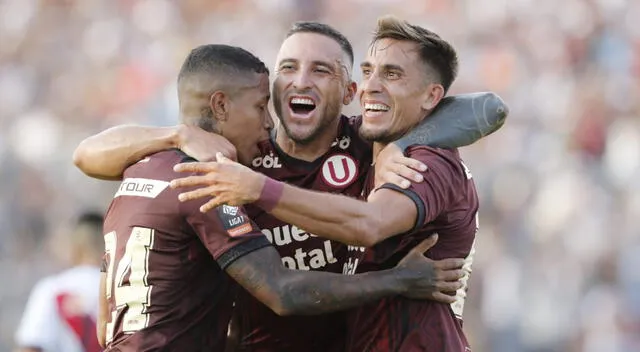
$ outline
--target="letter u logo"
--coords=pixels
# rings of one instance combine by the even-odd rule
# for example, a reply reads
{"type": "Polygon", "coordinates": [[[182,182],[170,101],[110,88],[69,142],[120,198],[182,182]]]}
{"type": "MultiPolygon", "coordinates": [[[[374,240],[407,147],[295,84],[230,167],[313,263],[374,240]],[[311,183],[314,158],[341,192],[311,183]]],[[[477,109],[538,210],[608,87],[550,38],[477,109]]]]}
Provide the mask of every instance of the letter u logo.
{"type": "Polygon", "coordinates": [[[342,166],[341,170],[343,171],[343,176],[341,177],[337,176],[334,164],[335,161],[331,161],[327,163],[328,165],[330,175],[331,179],[337,182],[337,183],[341,183],[345,181],[349,178],[349,167],[348,162],[346,158],[342,158],[341,163],[342,161],[342,166]]]}
{"type": "Polygon", "coordinates": [[[345,187],[351,184],[355,180],[358,173],[358,167],[354,160],[351,156],[344,154],[337,154],[328,158],[325,162],[322,168],[322,175],[323,179],[328,185],[336,187],[345,187]]]}

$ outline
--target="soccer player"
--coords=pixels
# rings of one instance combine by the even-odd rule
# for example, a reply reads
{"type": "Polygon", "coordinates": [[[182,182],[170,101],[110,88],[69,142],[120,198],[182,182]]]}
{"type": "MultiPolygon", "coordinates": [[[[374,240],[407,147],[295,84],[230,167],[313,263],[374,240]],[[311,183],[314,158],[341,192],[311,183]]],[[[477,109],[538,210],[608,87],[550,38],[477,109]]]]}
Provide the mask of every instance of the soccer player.
{"type": "MultiPolygon", "coordinates": [[[[350,78],[353,64],[353,50],[347,39],[333,28],[323,24],[311,22],[301,22],[293,25],[278,53],[276,77],[273,87],[274,107],[281,123],[273,133],[269,142],[264,143],[261,156],[252,161],[252,167],[269,176],[304,188],[343,194],[355,197],[360,196],[371,161],[371,144],[360,138],[357,130],[360,120],[341,116],[341,106],[349,104],[355,95],[356,87],[350,78]]],[[[109,179],[121,179],[124,168],[151,153],[170,148],[179,148],[199,160],[213,160],[216,151],[224,151],[229,155],[234,154],[231,144],[215,135],[181,125],[173,128],[130,126],[119,126],[89,138],[81,143],[74,156],[76,165],[90,176],[109,179]]],[[[237,305],[241,323],[243,347],[255,351],[268,350],[289,351],[339,351],[343,348],[345,327],[342,313],[310,317],[280,317],[241,289],[237,305]]],[[[280,254],[285,265],[293,269],[349,273],[353,270],[353,263],[362,253],[361,249],[315,236],[311,233],[276,218],[259,208],[247,207],[248,212],[280,254]]],[[[446,125],[465,126],[464,121],[456,124],[453,118],[442,119],[445,109],[432,116],[421,133],[412,134],[402,141],[406,144],[415,144],[415,140],[428,145],[446,146],[453,141],[465,140],[457,145],[469,144],[500,124],[478,125],[474,119],[469,129],[460,128],[450,135],[456,138],[445,139],[446,125]],[[477,126],[482,127],[475,139],[468,140],[468,132],[477,130],[477,126]]],[[[412,159],[405,158],[400,154],[391,160],[399,162],[388,169],[413,180],[413,172],[400,166],[409,165],[418,168],[412,159]]],[[[378,171],[389,179],[395,179],[393,173],[378,171]]],[[[454,108],[461,99],[451,99],[450,108],[454,108]]],[[[455,118],[468,118],[468,114],[461,114],[455,118]]],[[[493,115],[489,112],[488,117],[491,123],[493,115]]]]}
{"type": "MultiPolygon", "coordinates": [[[[221,157],[222,163],[200,163],[179,165],[176,170],[192,172],[210,172],[204,176],[193,176],[172,181],[172,187],[203,185],[211,186],[181,194],[180,200],[191,200],[206,196],[215,196],[203,209],[220,204],[240,204],[253,202],[277,217],[323,237],[353,245],[371,247],[357,267],[357,272],[374,272],[392,267],[416,244],[436,232],[441,239],[427,254],[434,259],[453,257],[467,259],[466,271],[470,272],[477,225],[478,198],[472,176],[455,149],[442,149],[423,146],[413,146],[408,149],[408,155],[427,164],[428,170],[422,172],[424,181],[403,189],[391,184],[375,185],[373,175],[376,170],[371,170],[364,192],[367,202],[343,196],[308,191],[276,181],[221,157]]],[[[373,142],[373,154],[378,156],[382,149],[422,121],[438,104],[455,78],[458,66],[457,55],[453,47],[435,33],[392,17],[385,17],[380,19],[365,61],[361,65],[363,79],[359,99],[363,111],[362,136],[373,142]]],[[[464,287],[457,292],[458,301],[450,305],[428,300],[420,301],[398,296],[381,299],[377,302],[354,309],[349,318],[348,351],[441,351],[462,352],[471,351],[462,329],[462,312],[466,291],[464,287]]]]}
{"type": "Polygon", "coordinates": [[[85,212],[79,216],[68,238],[70,242],[69,252],[71,255],[72,267],[58,274],[47,277],[38,282],[32,291],[16,333],[16,344],[19,352],[53,352],[57,351],[80,352],[97,352],[101,350],[96,337],[96,315],[98,303],[98,286],[100,275],[99,265],[103,254],[102,230],[103,218],[101,214],[93,212],[85,212]]]}
{"type": "MultiPolygon", "coordinates": [[[[105,330],[107,351],[224,351],[232,301],[230,277],[279,315],[316,314],[344,309],[389,295],[406,294],[430,297],[435,281],[433,263],[421,254],[436,241],[426,241],[393,269],[377,273],[353,276],[330,273],[289,270],[283,264],[278,253],[241,208],[224,205],[207,214],[199,212],[199,202],[179,203],[176,191],[168,187],[170,181],[178,175],[172,169],[177,164],[191,159],[179,150],[169,150],[156,153],[127,168],[105,218],[105,291],[110,314],[105,330]]],[[[269,98],[268,70],[260,60],[243,49],[224,45],[204,45],[193,50],[183,64],[178,80],[178,92],[182,122],[221,134],[237,148],[239,160],[248,164],[259,152],[257,143],[268,138],[268,131],[274,126],[266,106],[269,98]]],[[[448,287],[460,287],[461,270],[447,271],[450,276],[442,279],[448,287]]],[[[447,260],[452,267],[462,265],[458,259],[447,260]]]]}

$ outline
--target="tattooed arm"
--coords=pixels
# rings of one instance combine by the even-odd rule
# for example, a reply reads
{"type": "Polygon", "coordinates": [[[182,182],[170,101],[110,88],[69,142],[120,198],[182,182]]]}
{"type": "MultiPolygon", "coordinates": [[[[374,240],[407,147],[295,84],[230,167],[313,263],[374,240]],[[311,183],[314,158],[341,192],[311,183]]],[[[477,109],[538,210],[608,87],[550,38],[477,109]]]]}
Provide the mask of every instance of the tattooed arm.
{"type": "Polygon", "coordinates": [[[441,261],[432,261],[422,254],[437,241],[437,236],[432,236],[418,245],[393,269],[354,275],[346,275],[314,271],[291,270],[283,266],[280,256],[274,248],[270,246],[253,251],[237,259],[226,268],[226,272],[253,295],[279,315],[313,315],[342,310],[373,301],[386,296],[402,294],[409,295],[413,298],[435,299],[447,303],[453,302],[455,298],[442,292],[454,292],[462,285],[457,280],[462,277],[462,259],[448,259],[441,261]]]}

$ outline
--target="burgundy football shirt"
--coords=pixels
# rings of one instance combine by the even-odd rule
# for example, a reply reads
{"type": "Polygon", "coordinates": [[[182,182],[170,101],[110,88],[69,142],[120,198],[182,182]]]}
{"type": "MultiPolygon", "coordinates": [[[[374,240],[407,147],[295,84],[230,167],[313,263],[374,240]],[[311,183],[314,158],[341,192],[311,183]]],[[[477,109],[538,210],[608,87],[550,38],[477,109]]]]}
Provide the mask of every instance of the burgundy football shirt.
{"type": "MultiPolygon", "coordinates": [[[[360,196],[370,167],[372,154],[371,145],[359,137],[358,130],[361,119],[342,116],[339,127],[338,136],[328,152],[313,162],[308,162],[293,158],[281,151],[273,140],[263,145],[263,152],[261,157],[254,159],[253,164],[254,169],[270,177],[302,188],[347,195],[355,197],[360,196]]],[[[280,317],[244,290],[240,289],[236,306],[241,325],[242,349],[250,351],[314,351],[323,352],[344,350],[346,327],[345,312],[311,316],[280,317]]],[[[317,237],[304,230],[280,220],[258,208],[247,206],[248,213],[280,254],[284,265],[290,269],[327,271],[337,273],[353,274],[364,249],[317,237]]]]}
{"type": "MultiPolygon", "coordinates": [[[[448,258],[467,258],[466,270],[470,270],[477,225],[478,198],[472,177],[460,158],[457,150],[448,150],[419,146],[408,148],[408,156],[421,161],[430,168],[422,174],[426,181],[414,184],[408,189],[404,190],[389,184],[381,186],[403,193],[414,201],[418,211],[418,217],[414,231],[389,238],[366,251],[364,259],[357,269],[357,273],[391,268],[422,240],[435,233],[439,233],[439,240],[427,253],[428,257],[436,260],[448,258]]],[[[390,297],[353,309],[348,316],[349,331],[346,351],[416,351],[439,352],[464,352],[471,351],[462,329],[462,311],[466,287],[457,292],[458,301],[450,305],[428,300],[412,300],[400,296],[390,297]]],[[[374,177],[370,176],[364,193],[368,195],[372,189],[374,177]]]]}
{"type": "Polygon", "coordinates": [[[107,296],[111,314],[107,327],[108,351],[224,351],[228,323],[231,311],[233,285],[223,269],[236,259],[252,251],[270,245],[240,207],[223,206],[204,214],[199,211],[202,200],[181,203],[178,199],[179,190],[169,188],[169,181],[186,175],[173,172],[173,166],[188,159],[181,151],[170,150],[155,154],[127,168],[105,218],[105,260],[107,276],[107,296]]]}

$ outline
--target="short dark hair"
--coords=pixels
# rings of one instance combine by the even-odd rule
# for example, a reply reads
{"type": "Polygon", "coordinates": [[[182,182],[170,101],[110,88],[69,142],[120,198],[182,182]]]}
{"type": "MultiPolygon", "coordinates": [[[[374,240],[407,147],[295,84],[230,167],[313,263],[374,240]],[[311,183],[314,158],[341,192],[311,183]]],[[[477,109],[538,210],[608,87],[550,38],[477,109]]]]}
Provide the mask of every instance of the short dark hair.
{"type": "Polygon", "coordinates": [[[75,226],[76,230],[73,234],[72,242],[86,249],[88,248],[94,250],[96,253],[104,250],[103,229],[104,217],[102,213],[94,210],[88,210],[79,214],[76,220],[75,226]]]}
{"type": "Polygon", "coordinates": [[[350,61],[352,67],[354,62],[354,57],[352,45],[344,35],[334,28],[326,24],[312,21],[300,21],[294,23],[290,28],[286,35],[287,38],[297,33],[314,33],[326,36],[336,41],[348,56],[350,61]]]}
{"type": "Polygon", "coordinates": [[[95,211],[85,211],[79,215],[76,221],[77,226],[87,225],[98,228],[102,228],[104,220],[102,213],[95,211]]]}
{"type": "Polygon", "coordinates": [[[398,40],[403,40],[415,42],[419,47],[419,53],[422,61],[432,68],[439,77],[440,81],[446,93],[457,76],[458,68],[458,58],[455,50],[450,43],[444,40],[437,34],[427,29],[414,25],[408,23],[393,16],[384,16],[378,19],[377,27],[374,33],[372,44],[381,39],[388,38],[398,40]]]}
{"type": "MultiPolygon", "coordinates": [[[[234,85],[239,79],[244,78],[249,74],[269,74],[269,70],[261,60],[248,51],[239,47],[221,44],[209,44],[196,47],[189,54],[185,60],[178,75],[178,96],[181,101],[181,82],[187,79],[206,80],[209,88],[213,90],[225,87],[226,93],[232,95],[238,93],[240,87],[234,85]]],[[[209,132],[215,132],[215,122],[211,108],[207,106],[202,108],[197,120],[190,122],[209,132]]]]}
{"type": "Polygon", "coordinates": [[[219,44],[208,44],[196,47],[189,53],[182,66],[178,78],[178,82],[182,79],[189,75],[206,73],[216,76],[220,75],[223,79],[230,75],[251,72],[268,74],[269,70],[261,60],[247,50],[234,46],[219,44]]]}

